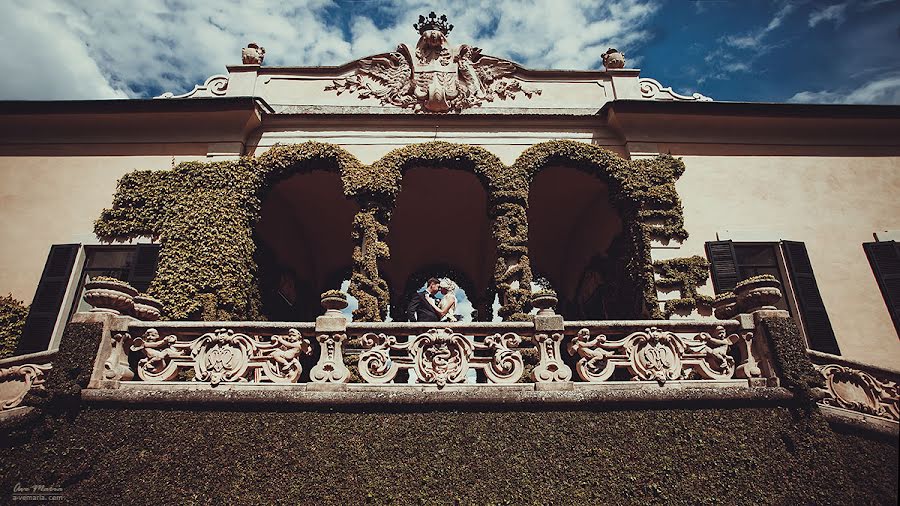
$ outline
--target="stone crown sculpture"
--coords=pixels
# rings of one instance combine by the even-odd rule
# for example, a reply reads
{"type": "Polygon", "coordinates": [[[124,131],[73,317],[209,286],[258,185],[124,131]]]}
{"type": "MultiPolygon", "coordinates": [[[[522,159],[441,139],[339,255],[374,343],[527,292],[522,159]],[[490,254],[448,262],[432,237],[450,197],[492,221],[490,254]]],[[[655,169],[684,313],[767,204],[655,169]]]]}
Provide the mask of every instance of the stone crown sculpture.
{"type": "Polygon", "coordinates": [[[419,22],[412,26],[422,35],[427,31],[434,30],[441,31],[446,37],[453,28],[452,24],[448,25],[446,15],[442,15],[438,18],[435,12],[431,11],[427,18],[421,14],[419,17],[419,22]]]}

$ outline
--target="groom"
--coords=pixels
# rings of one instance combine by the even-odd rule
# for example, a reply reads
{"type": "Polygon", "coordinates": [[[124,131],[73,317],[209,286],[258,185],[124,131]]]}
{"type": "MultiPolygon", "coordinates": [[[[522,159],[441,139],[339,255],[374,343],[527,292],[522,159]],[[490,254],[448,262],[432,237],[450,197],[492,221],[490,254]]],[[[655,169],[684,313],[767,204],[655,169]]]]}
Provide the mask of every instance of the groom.
{"type": "Polygon", "coordinates": [[[441,320],[440,316],[432,303],[428,300],[429,298],[436,303],[434,295],[439,291],[439,280],[433,277],[428,279],[425,291],[416,293],[410,302],[407,311],[408,321],[431,322],[436,322],[441,320]]]}

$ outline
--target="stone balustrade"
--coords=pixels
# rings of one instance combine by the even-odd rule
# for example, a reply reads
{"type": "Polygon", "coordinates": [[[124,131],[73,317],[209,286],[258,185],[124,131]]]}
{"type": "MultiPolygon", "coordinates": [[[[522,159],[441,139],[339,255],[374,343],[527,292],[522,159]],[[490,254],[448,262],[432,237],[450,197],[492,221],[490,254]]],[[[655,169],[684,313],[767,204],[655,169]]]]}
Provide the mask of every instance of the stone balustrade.
{"type": "Polygon", "coordinates": [[[808,354],[815,367],[825,379],[825,388],[824,397],[818,402],[827,409],[847,410],[895,422],[900,421],[900,371],[895,371],[873,367],[837,356],[809,350],[808,354]]]}
{"type": "Polygon", "coordinates": [[[349,323],[337,312],[321,316],[316,323],[260,322],[128,322],[127,331],[114,334],[122,343],[110,349],[128,350],[136,374],[126,371],[119,377],[105,376],[106,380],[161,382],[249,383],[270,384],[299,383],[361,383],[384,386],[413,384],[435,386],[440,389],[448,385],[534,383],[539,384],[664,383],[682,381],[723,382],[729,385],[764,386],[776,383],[768,369],[759,367],[765,356],[753,347],[753,330],[737,320],[695,320],[565,321],[556,314],[536,315],[534,322],[452,323],[349,323]],[[304,363],[311,367],[304,375],[304,363]]]}
{"type": "Polygon", "coordinates": [[[56,350],[47,351],[12,357],[0,360],[0,411],[9,410],[20,406],[26,394],[33,388],[42,388],[48,371],[52,369],[51,361],[56,354],[56,350]]]}

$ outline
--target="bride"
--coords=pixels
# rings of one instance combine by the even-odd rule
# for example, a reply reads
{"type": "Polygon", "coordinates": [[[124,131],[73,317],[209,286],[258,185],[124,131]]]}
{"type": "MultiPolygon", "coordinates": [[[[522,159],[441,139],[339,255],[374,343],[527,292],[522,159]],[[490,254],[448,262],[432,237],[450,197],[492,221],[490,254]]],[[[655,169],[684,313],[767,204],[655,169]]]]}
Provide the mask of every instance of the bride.
{"type": "Polygon", "coordinates": [[[432,302],[441,317],[441,321],[455,322],[460,320],[456,314],[457,302],[455,291],[457,287],[454,282],[447,278],[442,278],[439,284],[439,289],[443,295],[439,305],[432,302]]]}

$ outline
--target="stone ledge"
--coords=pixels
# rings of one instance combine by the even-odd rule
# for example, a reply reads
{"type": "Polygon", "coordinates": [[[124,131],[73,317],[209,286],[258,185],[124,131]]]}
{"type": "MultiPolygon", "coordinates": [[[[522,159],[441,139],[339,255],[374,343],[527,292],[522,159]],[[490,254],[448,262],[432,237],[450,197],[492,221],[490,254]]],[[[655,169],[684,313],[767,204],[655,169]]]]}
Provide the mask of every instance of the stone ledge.
{"type": "Polygon", "coordinates": [[[30,419],[35,412],[35,408],[27,406],[20,406],[13,408],[0,411],[0,429],[5,429],[19,425],[30,419]]]}
{"type": "Polygon", "coordinates": [[[773,387],[748,388],[746,379],[713,386],[713,382],[689,381],[673,381],[661,386],[655,383],[611,382],[603,384],[574,383],[571,390],[547,390],[535,384],[485,385],[449,385],[441,389],[433,385],[397,385],[337,384],[326,388],[306,384],[270,385],[229,384],[212,387],[208,384],[168,384],[137,382],[122,382],[119,389],[86,389],[82,391],[82,401],[94,404],[154,405],[165,404],[196,406],[217,406],[266,405],[279,408],[287,407],[296,409],[311,408],[359,407],[382,408],[405,406],[502,407],[538,407],[571,408],[651,405],[694,404],[700,402],[737,404],[743,406],[754,403],[778,403],[790,400],[793,396],[785,388],[773,387]]]}
{"type": "Polygon", "coordinates": [[[830,424],[844,426],[855,429],[873,432],[894,438],[900,437],[900,423],[887,419],[863,413],[834,406],[819,404],[818,406],[830,424]]]}

